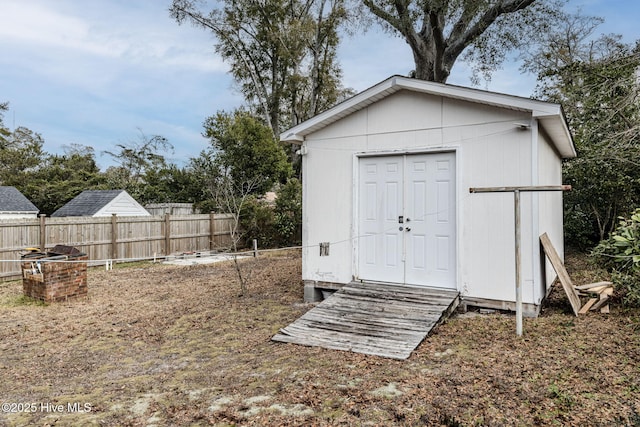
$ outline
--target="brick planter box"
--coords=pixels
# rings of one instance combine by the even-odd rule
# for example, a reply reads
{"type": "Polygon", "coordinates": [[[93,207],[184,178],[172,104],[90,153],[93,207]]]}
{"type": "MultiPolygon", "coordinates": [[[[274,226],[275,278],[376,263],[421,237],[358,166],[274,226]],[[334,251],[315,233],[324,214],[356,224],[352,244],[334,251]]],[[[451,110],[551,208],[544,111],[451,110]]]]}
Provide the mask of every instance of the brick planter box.
{"type": "Polygon", "coordinates": [[[78,251],[74,248],[64,247],[56,247],[53,251],[46,254],[42,253],[30,253],[22,257],[23,295],[46,302],[58,302],[87,296],[87,255],[78,251]],[[59,254],[66,248],[73,249],[67,254],[59,254]]]}

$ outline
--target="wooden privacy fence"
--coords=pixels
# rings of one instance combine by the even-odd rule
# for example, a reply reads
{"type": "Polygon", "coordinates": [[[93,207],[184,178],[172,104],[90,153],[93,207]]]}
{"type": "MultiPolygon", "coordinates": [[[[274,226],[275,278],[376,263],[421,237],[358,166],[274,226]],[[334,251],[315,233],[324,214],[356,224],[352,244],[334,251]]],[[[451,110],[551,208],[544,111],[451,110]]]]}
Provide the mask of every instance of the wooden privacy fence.
{"type": "Polygon", "coordinates": [[[22,274],[19,262],[21,253],[25,248],[34,247],[43,251],[58,244],[73,246],[89,255],[89,265],[103,264],[107,260],[132,259],[160,257],[176,253],[211,250],[230,246],[230,227],[234,221],[231,214],[212,214],[195,215],[170,215],[138,217],[74,217],[50,218],[43,216],[39,218],[0,221],[0,278],[12,277],[22,274]]]}

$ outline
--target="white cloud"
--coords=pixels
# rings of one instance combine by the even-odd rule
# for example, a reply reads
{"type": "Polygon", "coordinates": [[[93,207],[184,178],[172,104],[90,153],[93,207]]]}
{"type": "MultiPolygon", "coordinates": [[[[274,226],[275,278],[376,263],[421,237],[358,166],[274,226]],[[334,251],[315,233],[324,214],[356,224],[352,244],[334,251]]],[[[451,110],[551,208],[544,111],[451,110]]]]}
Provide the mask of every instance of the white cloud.
{"type": "Polygon", "coordinates": [[[5,1],[2,6],[2,14],[0,14],[0,36],[45,45],[54,44],[58,41],[73,34],[75,38],[85,33],[82,23],[75,18],[59,14],[40,5],[36,2],[14,1],[5,1]]]}
{"type": "Polygon", "coordinates": [[[31,1],[10,1],[3,4],[3,12],[0,16],[0,36],[8,42],[17,46],[36,46],[40,49],[62,48],[69,51],[75,51],[102,56],[117,57],[126,49],[126,45],[120,40],[101,37],[97,37],[92,33],[90,24],[78,17],[60,13],[50,7],[55,7],[56,3],[50,2],[46,5],[31,1]]]}
{"type": "Polygon", "coordinates": [[[4,3],[0,16],[0,43],[17,54],[21,51],[48,61],[62,63],[66,65],[94,61],[119,61],[119,66],[168,67],[206,72],[226,72],[228,68],[214,53],[211,42],[206,45],[193,43],[194,36],[210,41],[206,33],[188,26],[180,27],[170,19],[165,9],[159,7],[151,17],[146,9],[137,9],[103,1],[77,2],[68,3],[64,1],[50,2],[33,0],[25,1],[14,0],[4,3]],[[90,8],[77,8],[82,3],[90,8]],[[76,9],[69,8],[72,3],[76,9]],[[66,9],[67,13],[59,12],[66,9]]]}
{"type": "Polygon", "coordinates": [[[156,0],[88,0],[0,0],[0,101],[9,101],[12,111],[5,117],[41,133],[45,139],[45,149],[57,153],[64,144],[77,143],[93,146],[98,153],[121,141],[135,137],[138,127],[148,134],[162,134],[178,147],[176,156],[196,155],[202,148],[201,125],[204,118],[219,109],[229,109],[240,103],[240,99],[231,93],[227,67],[215,53],[211,36],[202,29],[179,25],[168,16],[168,3],[156,0]]]}

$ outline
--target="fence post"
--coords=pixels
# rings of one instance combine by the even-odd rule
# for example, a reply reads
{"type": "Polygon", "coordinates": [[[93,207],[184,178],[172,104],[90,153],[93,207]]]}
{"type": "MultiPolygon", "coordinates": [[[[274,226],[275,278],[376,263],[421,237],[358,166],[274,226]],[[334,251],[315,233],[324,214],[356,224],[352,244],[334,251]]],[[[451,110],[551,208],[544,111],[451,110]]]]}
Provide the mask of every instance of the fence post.
{"type": "Polygon", "coordinates": [[[216,244],[215,239],[216,230],[215,221],[215,214],[212,210],[209,215],[210,215],[210,230],[209,249],[211,250],[215,249],[216,244]]]}
{"type": "Polygon", "coordinates": [[[45,252],[46,248],[46,214],[40,214],[39,217],[40,221],[39,226],[40,237],[39,235],[39,246],[40,252],[45,252]]]}
{"type": "Polygon", "coordinates": [[[117,214],[113,213],[111,219],[111,256],[112,260],[118,259],[118,250],[117,246],[118,240],[117,215],[117,214]]]}
{"type": "Polygon", "coordinates": [[[170,222],[170,214],[166,212],[165,217],[165,237],[165,255],[168,255],[167,256],[171,254],[171,243],[170,222]]]}
{"type": "Polygon", "coordinates": [[[253,256],[254,258],[257,257],[258,252],[257,247],[257,239],[253,239],[253,256]]]}

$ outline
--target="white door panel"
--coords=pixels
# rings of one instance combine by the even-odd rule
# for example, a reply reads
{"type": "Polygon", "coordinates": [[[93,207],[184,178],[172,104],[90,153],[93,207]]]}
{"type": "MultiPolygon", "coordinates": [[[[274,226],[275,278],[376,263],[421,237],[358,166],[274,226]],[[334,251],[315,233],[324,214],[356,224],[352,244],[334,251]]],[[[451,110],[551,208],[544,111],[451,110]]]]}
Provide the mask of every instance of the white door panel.
{"type": "Polygon", "coordinates": [[[403,236],[397,225],[399,212],[402,208],[403,186],[403,157],[385,157],[383,158],[364,158],[360,160],[360,194],[359,207],[360,211],[358,249],[360,277],[370,280],[393,282],[401,282],[403,278],[402,246],[403,242],[403,236]]]}

